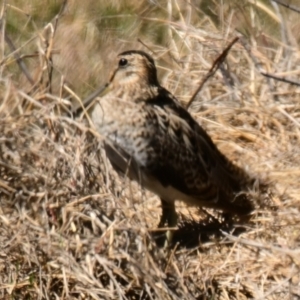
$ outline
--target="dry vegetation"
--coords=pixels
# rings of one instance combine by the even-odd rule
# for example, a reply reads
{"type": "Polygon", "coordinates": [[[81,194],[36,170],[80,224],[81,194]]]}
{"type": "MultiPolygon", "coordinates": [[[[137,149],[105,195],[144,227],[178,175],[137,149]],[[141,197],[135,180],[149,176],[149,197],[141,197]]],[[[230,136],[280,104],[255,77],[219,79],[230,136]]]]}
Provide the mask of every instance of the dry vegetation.
{"type": "Polygon", "coordinates": [[[0,109],[0,299],[300,299],[300,115],[299,86],[267,78],[260,73],[265,72],[300,82],[299,14],[266,1],[199,1],[195,0],[143,1],[68,1],[63,10],[61,1],[7,1],[1,6],[0,109]],[[69,103],[77,103],[105,81],[109,72],[110,60],[121,50],[138,48],[150,52],[156,59],[162,84],[174,93],[183,103],[187,103],[219,54],[237,36],[241,37],[217,72],[203,87],[190,108],[191,113],[206,129],[224,153],[258,179],[268,183],[268,190],[261,194],[253,189],[253,198],[258,199],[255,212],[248,221],[237,223],[219,214],[187,208],[178,203],[181,220],[173,248],[166,250],[158,248],[152,236],[161,212],[156,196],[143,190],[137,185],[119,176],[113,171],[102,150],[99,137],[84,119],[68,118],[69,103]]]}

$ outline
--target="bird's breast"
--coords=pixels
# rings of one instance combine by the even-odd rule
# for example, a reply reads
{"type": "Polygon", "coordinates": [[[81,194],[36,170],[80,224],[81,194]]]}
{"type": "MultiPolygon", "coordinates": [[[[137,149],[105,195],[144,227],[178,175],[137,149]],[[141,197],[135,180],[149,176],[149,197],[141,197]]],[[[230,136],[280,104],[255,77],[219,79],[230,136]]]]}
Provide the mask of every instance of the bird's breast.
{"type": "Polygon", "coordinates": [[[149,144],[154,133],[155,134],[153,126],[149,126],[145,113],[140,105],[132,102],[127,102],[122,99],[104,99],[106,98],[98,100],[100,101],[95,105],[91,114],[91,118],[97,130],[102,136],[116,147],[121,149],[128,153],[128,155],[135,159],[141,166],[147,165],[151,149],[149,149],[149,144]]]}

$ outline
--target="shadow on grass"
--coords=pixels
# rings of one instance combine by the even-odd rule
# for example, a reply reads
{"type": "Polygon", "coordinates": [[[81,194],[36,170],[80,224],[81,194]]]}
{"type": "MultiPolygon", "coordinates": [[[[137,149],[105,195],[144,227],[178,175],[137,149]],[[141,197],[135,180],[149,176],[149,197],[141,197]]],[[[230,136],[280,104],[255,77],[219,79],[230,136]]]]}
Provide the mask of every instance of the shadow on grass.
{"type": "MultiPolygon", "coordinates": [[[[201,220],[195,220],[185,217],[183,217],[178,225],[178,229],[174,231],[171,248],[175,247],[176,244],[178,248],[188,248],[186,249],[197,247],[202,244],[211,241],[217,242],[219,239],[220,241],[225,238],[222,232],[225,232],[237,236],[246,231],[246,225],[250,223],[251,216],[244,217],[243,219],[237,217],[237,216],[225,213],[221,213],[217,216],[214,216],[206,212],[204,216],[201,220]]],[[[154,237],[158,246],[163,246],[165,239],[165,232],[161,231],[155,234],[154,237]]]]}

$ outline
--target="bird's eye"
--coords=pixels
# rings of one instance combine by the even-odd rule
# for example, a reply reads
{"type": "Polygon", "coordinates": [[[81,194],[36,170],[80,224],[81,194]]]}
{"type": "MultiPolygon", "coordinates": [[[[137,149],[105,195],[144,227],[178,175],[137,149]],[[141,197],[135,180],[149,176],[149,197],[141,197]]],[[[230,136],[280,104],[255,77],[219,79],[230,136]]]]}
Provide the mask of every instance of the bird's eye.
{"type": "Polygon", "coordinates": [[[119,61],[119,66],[124,67],[122,66],[126,66],[128,62],[127,59],[123,58],[122,57],[119,61]]]}

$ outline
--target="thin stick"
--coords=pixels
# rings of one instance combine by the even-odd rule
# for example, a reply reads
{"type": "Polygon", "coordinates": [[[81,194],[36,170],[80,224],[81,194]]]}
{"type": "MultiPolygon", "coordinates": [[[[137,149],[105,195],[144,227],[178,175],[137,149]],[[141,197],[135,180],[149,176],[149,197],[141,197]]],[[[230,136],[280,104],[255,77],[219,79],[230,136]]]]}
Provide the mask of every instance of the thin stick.
{"type": "MultiPolygon", "coordinates": [[[[13,54],[19,67],[24,74],[27,79],[30,83],[32,86],[35,83],[30,74],[26,66],[26,65],[20,55],[18,54],[17,49],[10,38],[8,36],[5,32],[4,34],[6,43],[7,43],[12,52],[14,52],[14,54],[13,54]]],[[[2,21],[0,21],[0,29],[2,26],[2,21]]]]}
{"type": "Polygon", "coordinates": [[[263,71],[260,71],[260,73],[264,76],[268,78],[270,78],[280,81],[291,84],[292,85],[300,86],[300,82],[295,81],[287,79],[283,77],[274,75],[263,71]]]}
{"type": "Polygon", "coordinates": [[[226,58],[229,52],[232,47],[239,39],[239,37],[236,37],[224,50],[217,58],[214,62],[208,73],[206,75],[201,82],[199,86],[187,104],[186,109],[188,109],[204,85],[207,80],[214,75],[226,58]]]}
{"type": "Polygon", "coordinates": [[[150,53],[154,53],[155,52],[151,49],[150,48],[150,47],[145,44],[139,37],[138,39],[136,40],[140,43],[146,48],[150,51],[152,52],[150,53]]]}
{"type": "Polygon", "coordinates": [[[81,112],[85,110],[84,109],[88,107],[91,102],[107,88],[108,84],[105,84],[100,87],[95,91],[87,97],[81,102],[78,103],[80,104],[75,105],[71,111],[72,115],[77,115],[81,112]]]}
{"type": "Polygon", "coordinates": [[[299,8],[295,6],[284,2],[280,0],[271,0],[274,2],[278,3],[278,4],[283,6],[298,13],[300,13],[300,8],[299,8]]]}

